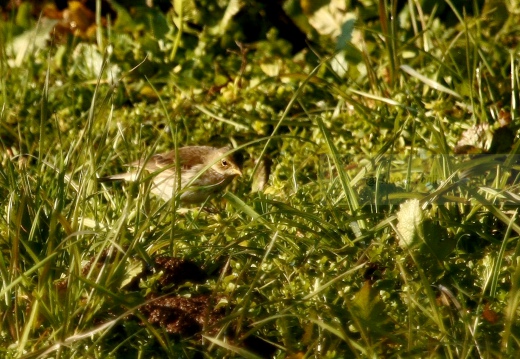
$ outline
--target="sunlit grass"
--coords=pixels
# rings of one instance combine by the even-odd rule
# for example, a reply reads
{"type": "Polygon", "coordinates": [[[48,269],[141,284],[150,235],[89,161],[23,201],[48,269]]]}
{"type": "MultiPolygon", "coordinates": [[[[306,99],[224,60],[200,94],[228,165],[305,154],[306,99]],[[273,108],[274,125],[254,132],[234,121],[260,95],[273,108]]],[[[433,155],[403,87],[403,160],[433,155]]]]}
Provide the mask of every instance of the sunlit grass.
{"type": "MultiPolygon", "coordinates": [[[[518,349],[518,205],[517,152],[516,131],[518,91],[518,60],[483,30],[477,20],[460,16],[456,27],[445,28],[414,2],[409,10],[409,27],[401,29],[396,17],[381,25],[355,23],[363,38],[354,44],[362,55],[356,64],[351,58],[347,75],[341,75],[323,53],[319,63],[292,62],[277,42],[261,44],[263,51],[231,52],[214,74],[199,74],[207,58],[180,59],[192,50],[183,43],[181,30],[172,23],[171,44],[154,47],[146,40],[112,28],[111,36],[97,29],[97,45],[81,42],[47,46],[25,56],[22,66],[14,66],[8,44],[16,34],[3,29],[1,75],[0,257],[0,349],[1,356],[30,358],[185,357],[304,357],[511,357],[518,349]],[[184,208],[177,200],[165,203],[151,195],[147,184],[99,184],[96,178],[126,170],[123,164],[181,145],[221,145],[232,143],[245,154],[244,176],[233,183],[228,192],[201,207],[184,208]],[[164,299],[193,301],[205,298],[206,312],[193,314],[192,331],[180,333],[167,326],[182,314],[167,314],[152,306],[164,299]],[[202,281],[162,282],[170,272],[156,263],[162,256],[189,260],[206,275],[202,281]],[[215,90],[207,80],[225,72],[242,77],[215,90]],[[471,153],[454,154],[460,140],[471,136],[470,129],[477,133],[471,153]],[[271,172],[266,186],[250,190],[263,171],[271,172]],[[491,153],[496,147],[487,137],[506,145],[507,152],[491,153]],[[178,69],[162,72],[158,67],[172,68],[169,57],[179,58],[178,69]],[[150,59],[143,62],[142,44],[149,45],[150,59]],[[278,66],[279,76],[267,76],[265,69],[278,66]],[[141,58],[130,57],[129,43],[141,58]],[[493,137],[504,130],[506,137],[493,137]]],[[[381,13],[398,11],[381,2],[381,13]]]]}

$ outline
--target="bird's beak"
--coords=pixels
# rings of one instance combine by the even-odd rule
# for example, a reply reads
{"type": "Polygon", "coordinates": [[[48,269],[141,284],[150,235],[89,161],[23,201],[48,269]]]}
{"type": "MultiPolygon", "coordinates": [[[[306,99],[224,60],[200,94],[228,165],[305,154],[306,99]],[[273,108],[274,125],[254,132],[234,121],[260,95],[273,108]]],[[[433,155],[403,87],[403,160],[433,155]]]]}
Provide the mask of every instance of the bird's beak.
{"type": "Polygon", "coordinates": [[[242,171],[237,167],[235,167],[233,173],[238,176],[242,176],[242,171]]]}

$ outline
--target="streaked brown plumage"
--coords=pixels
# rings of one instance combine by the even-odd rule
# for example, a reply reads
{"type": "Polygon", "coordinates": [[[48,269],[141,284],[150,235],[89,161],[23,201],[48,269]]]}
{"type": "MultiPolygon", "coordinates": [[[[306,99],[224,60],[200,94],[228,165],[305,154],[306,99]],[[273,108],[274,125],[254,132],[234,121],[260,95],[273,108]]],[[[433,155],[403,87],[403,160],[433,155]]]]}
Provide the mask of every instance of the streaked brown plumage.
{"type": "MultiPolygon", "coordinates": [[[[232,155],[224,155],[231,150],[227,147],[219,148],[204,146],[186,146],[178,149],[179,160],[178,165],[181,173],[180,200],[184,203],[202,203],[211,195],[221,191],[237,176],[242,174],[232,155]],[[206,166],[210,166],[207,170],[201,173],[206,166]],[[194,180],[192,178],[199,176],[194,180]]],[[[141,178],[147,177],[147,172],[154,175],[151,192],[167,201],[177,194],[178,187],[176,181],[178,177],[176,171],[177,165],[174,151],[154,155],[147,160],[143,159],[134,162],[127,165],[136,168],[132,171],[97,179],[102,182],[121,180],[130,181],[138,181],[141,168],[146,172],[142,174],[141,178]]]]}

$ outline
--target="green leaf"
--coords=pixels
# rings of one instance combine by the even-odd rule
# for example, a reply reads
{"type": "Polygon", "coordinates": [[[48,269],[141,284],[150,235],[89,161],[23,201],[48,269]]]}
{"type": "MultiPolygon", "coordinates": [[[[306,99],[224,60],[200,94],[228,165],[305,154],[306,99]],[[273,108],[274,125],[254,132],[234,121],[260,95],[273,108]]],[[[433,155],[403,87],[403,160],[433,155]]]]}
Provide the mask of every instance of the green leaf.
{"type": "Polygon", "coordinates": [[[352,314],[354,315],[360,330],[365,331],[367,330],[374,333],[382,332],[382,326],[387,320],[384,309],[384,304],[379,297],[378,290],[373,288],[370,281],[366,281],[363,286],[355,296],[352,302],[352,314]]]}

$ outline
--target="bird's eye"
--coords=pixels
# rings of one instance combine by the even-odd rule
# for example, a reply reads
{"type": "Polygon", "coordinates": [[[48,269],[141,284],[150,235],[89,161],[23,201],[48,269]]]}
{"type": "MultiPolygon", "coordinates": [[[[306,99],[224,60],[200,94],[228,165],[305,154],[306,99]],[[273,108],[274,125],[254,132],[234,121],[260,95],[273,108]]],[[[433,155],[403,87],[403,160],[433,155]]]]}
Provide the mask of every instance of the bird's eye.
{"type": "Polygon", "coordinates": [[[227,160],[223,159],[222,158],[221,163],[223,167],[227,167],[228,165],[228,164],[227,160]]]}

